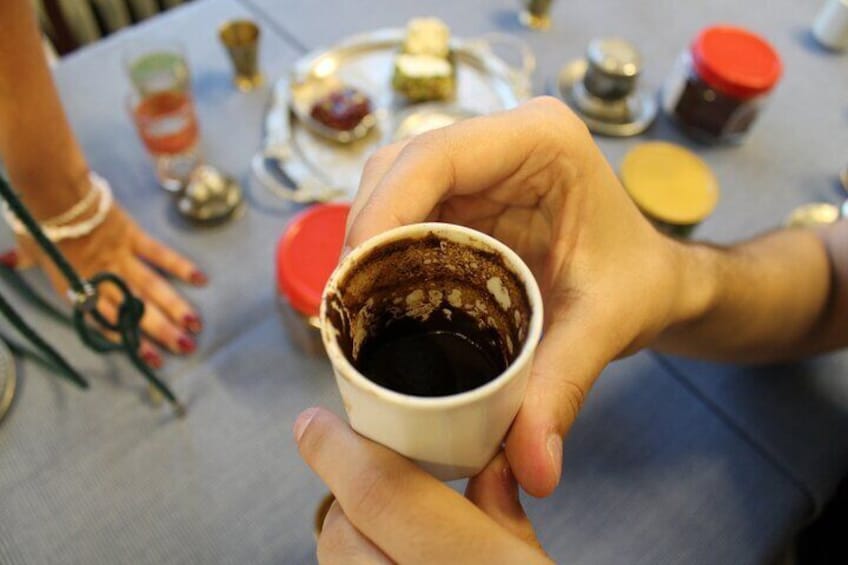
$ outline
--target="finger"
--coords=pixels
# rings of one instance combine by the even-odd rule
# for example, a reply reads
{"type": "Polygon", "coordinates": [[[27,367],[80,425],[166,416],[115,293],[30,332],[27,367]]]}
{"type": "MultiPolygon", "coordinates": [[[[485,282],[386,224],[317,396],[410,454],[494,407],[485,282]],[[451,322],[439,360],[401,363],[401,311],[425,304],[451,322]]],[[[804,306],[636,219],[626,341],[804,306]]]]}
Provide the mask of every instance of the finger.
{"type": "Polygon", "coordinates": [[[130,285],[139,290],[140,296],[148,305],[155,306],[165,314],[172,322],[193,333],[199,333],[202,328],[202,322],[198,313],[176,291],[172,285],[146,265],[139,261],[131,261],[125,271],[130,285]]]}
{"type": "Polygon", "coordinates": [[[364,205],[368,202],[374,189],[394,163],[398,156],[410,140],[403,140],[383,147],[374,153],[366,162],[360,179],[360,183],[347,218],[347,229],[351,226],[364,205]]]}
{"type": "Polygon", "coordinates": [[[347,245],[354,247],[370,237],[394,227],[424,220],[443,199],[452,194],[473,194],[487,189],[512,176],[536,155],[543,155],[547,159],[561,151],[570,131],[577,135],[585,135],[585,128],[563,103],[547,97],[533,100],[512,111],[464,120],[456,124],[422,134],[409,141],[371,192],[349,229],[347,245]]]}
{"type": "MultiPolygon", "coordinates": [[[[157,347],[148,339],[142,337],[139,347],[138,353],[142,360],[149,366],[154,369],[160,369],[165,362],[157,347]]],[[[117,325],[118,315],[118,307],[110,298],[102,296],[98,299],[96,309],[110,324],[117,325]]],[[[122,340],[116,332],[104,328],[95,322],[95,326],[108,340],[118,343],[122,340]]]]}
{"type": "Polygon", "coordinates": [[[533,526],[520,503],[518,485],[512,473],[504,452],[500,452],[480,473],[468,482],[465,492],[466,497],[503,527],[527,543],[541,548],[535,533],[533,526]]]}
{"type": "Polygon", "coordinates": [[[338,504],[334,502],[325,518],[321,533],[319,537],[317,551],[318,560],[322,565],[345,564],[389,564],[393,562],[376,546],[361,534],[346,517],[338,504]]]}
{"type": "Polygon", "coordinates": [[[569,320],[552,323],[537,349],[525,398],[507,437],[506,456],[519,483],[531,495],[541,497],[551,494],[561,479],[563,438],[577,416],[587,394],[598,375],[615,354],[607,351],[606,340],[598,338],[609,332],[578,307],[569,310],[569,320]]]}
{"type": "Polygon", "coordinates": [[[294,425],[294,434],[301,456],[332,491],[345,514],[358,530],[393,560],[401,562],[461,562],[488,553],[505,556],[515,562],[531,562],[540,555],[497,524],[462,496],[420,469],[408,460],[386,448],[359,436],[334,415],[325,410],[314,408],[301,413],[294,425]]]}
{"type": "Polygon", "coordinates": [[[163,271],[195,286],[205,286],[208,282],[208,277],[190,260],[143,232],[139,230],[134,240],[135,252],[145,260],[163,271]]]}
{"type": "Polygon", "coordinates": [[[21,256],[20,252],[16,249],[11,249],[0,254],[0,264],[10,269],[15,269],[19,267],[21,262],[21,256]]]}
{"type": "MultiPolygon", "coordinates": [[[[145,334],[168,350],[174,353],[191,354],[196,348],[196,342],[184,329],[178,326],[158,308],[155,303],[145,300],[144,313],[141,320],[141,329],[145,334]]],[[[118,305],[122,303],[123,296],[114,285],[107,284],[99,287],[98,291],[104,296],[110,299],[113,304],[118,305]]],[[[131,288],[134,295],[141,299],[145,298],[133,284],[131,288]]]]}

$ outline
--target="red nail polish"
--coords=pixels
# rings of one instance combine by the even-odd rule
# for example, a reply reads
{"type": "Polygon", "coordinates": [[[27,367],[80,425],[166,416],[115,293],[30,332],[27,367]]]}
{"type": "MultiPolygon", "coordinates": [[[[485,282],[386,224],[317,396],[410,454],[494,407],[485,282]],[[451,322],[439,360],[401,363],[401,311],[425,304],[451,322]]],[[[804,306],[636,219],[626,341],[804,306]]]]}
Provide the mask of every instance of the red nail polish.
{"type": "Polygon", "coordinates": [[[17,250],[13,249],[1,254],[0,255],[0,264],[8,268],[13,269],[17,266],[19,258],[17,250]]]}
{"type": "Polygon", "coordinates": [[[208,284],[208,278],[206,274],[199,270],[195,270],[190,275],[189,279],[192,284],[196,286],[204,286],[208,284]]]}
{"type": "Polygon", "coordinates": [[[155,350],[147,349],[142,352],[141,357],[143,361],[153,369],[158,369],[162,367],[163,363],[163,358],[155,350]]]}
{"type": "Polygon", "coordinates": [[[189,354],[194,352],[196,348],[196,344],[194,340],[190,337],[186,335],[182,335],[177,341],[178,348],[182,353],[189,354]]]}
{"type": "Polygon", "coordinates": [[[183,317],[183,326],[195,334],[199,333],[202,329],[202,322],[199,316],[190,312],[183,317]]]}

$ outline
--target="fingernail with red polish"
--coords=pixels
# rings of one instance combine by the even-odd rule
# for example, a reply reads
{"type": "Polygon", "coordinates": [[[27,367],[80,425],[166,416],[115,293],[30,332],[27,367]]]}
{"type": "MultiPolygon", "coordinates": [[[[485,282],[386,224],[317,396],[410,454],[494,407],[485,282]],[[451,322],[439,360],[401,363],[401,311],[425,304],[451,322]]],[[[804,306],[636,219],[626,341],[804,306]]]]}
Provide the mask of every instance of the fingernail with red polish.
{"type": "Polygon", "coordinates": [[[145,349],[141,355],[142,360],[149,366],[154,369],[158,369],[162,367],[163,363],[163,359],[156,350],[149,349],[145,349]]]}
{"type": "Polygon", "coordinates": [[[206,274],[199,270],[195,270],[190,275],[189,279],[192,284],[196,286],[204,286],[208,284],[208,278],[206,274]]]}
{"type": "Polygon", "coordinates": [[[187,313],[183,318],[183,324],[185,328],[196,334],[202,330],[202,322],[199,316],[192,313],[187,313]]]}
{"type": "Polygon", "coordinates": [[[190,337],[186,335],[181,335],[177,341],[178,348],[182,353],[189,354],[194,352],[196,348],[196,344],[194,340],[190,337]]]}
{"type": "Polygon", "coordinates": [[[1,254],[0,255],[0,264],[8,268],[13,269],[17,266],[19,258],[17,251],[13,249],[1,254]]]}

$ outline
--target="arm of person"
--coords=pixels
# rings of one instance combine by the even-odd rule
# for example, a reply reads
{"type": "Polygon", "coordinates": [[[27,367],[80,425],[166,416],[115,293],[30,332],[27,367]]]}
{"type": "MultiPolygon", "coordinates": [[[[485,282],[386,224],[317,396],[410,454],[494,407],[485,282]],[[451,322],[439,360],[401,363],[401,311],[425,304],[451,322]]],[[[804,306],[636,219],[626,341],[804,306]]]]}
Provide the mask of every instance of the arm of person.
{"type": "Polygon", "coordinates": [[[848,345],[848,221],[843,220],[820,229],[789,229],[772,232],[730,247],[717,247],[699,243],[679,244],[679,264],[676,270],[684,280],[678,287],[697,305],[688,319],[672,325],[660,334],[654,345],[659,350],[671,353],[741,363],[777,362],[797,359],[848,345]]]}
{"type": "MultiPolygon", "coordinates": [[[[0,4],[0,20],[4,26],[0,38],[0,156],[11,182],[36,220],[44,221],[62,214],[84,199],[91,189],[88,164],[67,120],[45,59],[35,15],[29,0],[3,0],[0,4]]],[[[195,285],[204,285],[207,279],[194,263],[147,235],[114,203],[105,220],[88,235],[60,242],[59,247],[74,267],[85,277],[107,269],[122,276],[146,303],[142,329],[162,346],[176,353],[189,353],[196,347],[190,334],[199,331],[201,326],[199,315],[153,267],[195,285]]],[[[56,289],[64,296],[67,284],[48,259],[28,236],[19,237],[19,253],[44,268],[56,289]]],[[[98,307],[104,315],[115,320],[120,297],[115,293],[101,297],[98,307]]],[[[150,341],[145,341],[142,354],[149,365],[158,366],[163,361],[150,341]]],[[[77,221],[85,221],[97,213],[93,203],[77,221]]]]}
{"type": "Polygon", "coordinates": [[[765,360],[820,351],[846,343],[845,265],[846,249],[844,222],[819,234],[801,230],[780,232],[728,249],[678,242],[658,233],[637,209],[581,121],[559,101],[539,97],[509,112],[467,120],[382,149],[368,162],[348,220],[347,246],[353,247],[391,227],[428,220],[458,223],[486,232],[512,247],[528,263],[542,289],[545,312],[545,331],[535,355],[527,394],[506,439],[506,454],[520,484],[533,496],[549,495],[560,480],[563,439],[600,372],[611,361],[652,344],[669,351],[738,360],[765,360]]]}

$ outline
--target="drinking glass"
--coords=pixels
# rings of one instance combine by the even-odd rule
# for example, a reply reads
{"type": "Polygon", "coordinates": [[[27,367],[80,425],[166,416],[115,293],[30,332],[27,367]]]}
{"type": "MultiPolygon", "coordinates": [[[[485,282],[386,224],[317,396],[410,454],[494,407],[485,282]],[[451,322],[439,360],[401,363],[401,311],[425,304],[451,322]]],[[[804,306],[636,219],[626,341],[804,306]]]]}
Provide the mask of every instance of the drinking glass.
{"type": "Polygon", "coordinates": [[[135,46],[126,51],[124,58],[125,68],[133,89],[127,97],[127,107],[141,140],[154,162],[159,184],[168,191],[177,192],[184,188],[192,172],[202,161],[199,140],[199,127],[191,89],[190,72],[182,46],[173,42],[150,45],[135,46]]]}

